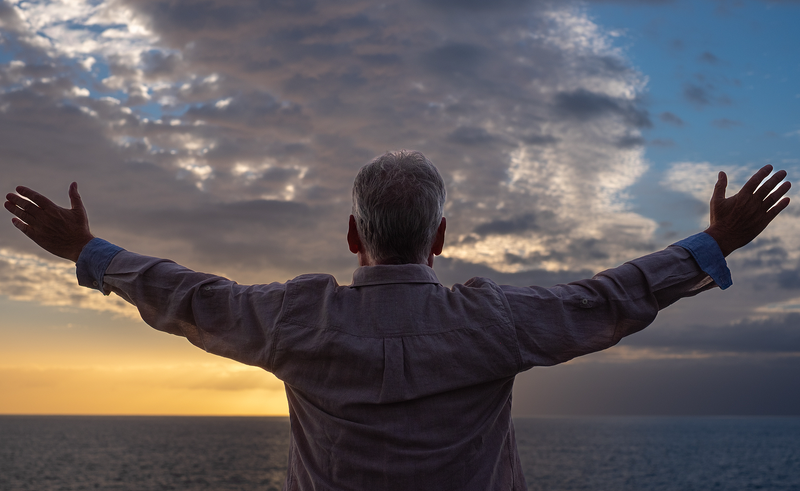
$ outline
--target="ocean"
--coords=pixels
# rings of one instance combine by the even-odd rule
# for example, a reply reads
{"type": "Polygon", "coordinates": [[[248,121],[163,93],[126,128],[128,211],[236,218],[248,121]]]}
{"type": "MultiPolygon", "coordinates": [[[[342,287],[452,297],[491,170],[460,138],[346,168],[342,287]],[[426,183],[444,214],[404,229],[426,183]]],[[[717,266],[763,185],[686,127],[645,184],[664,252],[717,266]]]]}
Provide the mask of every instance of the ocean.
{"type": "MultiPolygon", "coordinates": [[[[280,490],[284,479],[289,437],[288,418],[240,417],[0,416],[0,491],[111,490],[280,490]]],[[[588,417],[571,418],[539,417],[515,419],[519,451],[529,489],[538,491],[713,490],[800,490],[800,417],[588,417]]]]}

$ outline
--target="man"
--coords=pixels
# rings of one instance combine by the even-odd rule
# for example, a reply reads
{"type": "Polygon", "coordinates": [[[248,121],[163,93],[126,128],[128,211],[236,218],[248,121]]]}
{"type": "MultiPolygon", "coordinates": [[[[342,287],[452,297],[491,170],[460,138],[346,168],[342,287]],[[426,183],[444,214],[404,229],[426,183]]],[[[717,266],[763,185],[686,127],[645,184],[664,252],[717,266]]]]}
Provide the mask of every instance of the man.
{"type": "Polygon", "coordinates": [[[623,337],[651,324],[658,310],[681,298],[717,286],[725,288],[731,284],[724,256],[753,240],[788,203],[786,173],[780,170],[758,187],[772,170],[768,165],[756,173],[735,196],[725,199],[726,177],[721,172],[711,200],[711,225],[705,232],[586,280],[550,288],[501,286],[480,277],[448,290],[440,285],[431,267],[443,248],[446,222],[441,216],[445,198],[444,184],[436,168],[418,151],[383,154],[361,170],[355,180],[347,243],[360,262],[351,286],[339,286],[330,275],[303,275],[283,284],[243,286],[220,277],[194,272],[163,259],[140,256],[93,237],[75,182],[70,187],[71,210],[61,208],[24,186],[8,196],[4,207],[14,214],[13,224],[47,251],[76,262],[79,283],[109,293],[113,291],[135,305],[146,322],[157,329],[182,336],[207,351],[264,368],[285,382],[292,430],[286,489],[439,490],[526,489],[511,421],[511,395],[515,374],[538,365],[551,365],[616,344],[623,337]]]}

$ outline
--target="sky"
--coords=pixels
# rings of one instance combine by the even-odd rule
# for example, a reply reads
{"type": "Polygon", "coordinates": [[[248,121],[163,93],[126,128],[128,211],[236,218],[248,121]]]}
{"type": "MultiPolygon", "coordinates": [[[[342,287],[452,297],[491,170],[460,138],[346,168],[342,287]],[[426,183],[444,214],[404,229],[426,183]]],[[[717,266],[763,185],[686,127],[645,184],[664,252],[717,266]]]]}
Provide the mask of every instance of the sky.
{"type": "MultiPolygon", "coordinates": [[[[708,202],[719,169],[728,172],[732,193],[756,170],[767,163],[797,176],[800,169],[800,2],[771,0],[544,1],[540,0],[413,0],[402,2],[283,0],[1,0],[0,5],[0,183],[5,193],[25,184],[66,207],[69,182],[78,181],[94,235],[141,254],[170,258],[193,269],[224,275],[241,283],[285,281],[303,273],[326,272],[348,285],[357,263],[345,242],[353,177],[361,166],[384,151],[406,148],[422,151],[439,167],[448,189],[446,246],[433,268],[445,286],[483,275],[505,284],[547,286],[588,277],[703,230],[708,224],[708,202]]],[[[514,392],[515,416],[607,414],[800,415],[800,202],[791,204],[761,237],[728,258],[735,286],[683,300],[661,312],[653,325],[609,350],[549,368],[535,368],[518,376],[514,392]]],[[[125,301],[77,286],[73,265],[41,251],[11,225],[9,215],[0,239],[0,414],[161,414],[286,415],[283,384],[265,371],[206,354],[183,339],[149,329],[125,301]]]]}

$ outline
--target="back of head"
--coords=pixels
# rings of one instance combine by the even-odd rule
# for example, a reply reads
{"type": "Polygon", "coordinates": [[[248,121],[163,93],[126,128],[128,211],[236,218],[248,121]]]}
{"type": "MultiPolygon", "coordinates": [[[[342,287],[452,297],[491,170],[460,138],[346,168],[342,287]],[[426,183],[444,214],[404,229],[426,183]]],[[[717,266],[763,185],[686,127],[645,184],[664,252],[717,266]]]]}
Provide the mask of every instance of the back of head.
{"type": "Polygon", "coordinates": [[[404,151],[390,152],[376,158],[361,169],[355,179],[353,190],[353,213],[362,243],[369,257],[377,264],[393,264],[426,263],[442,216],[446,193],[443,180],[434,165],[420,152],[404,151]]]}

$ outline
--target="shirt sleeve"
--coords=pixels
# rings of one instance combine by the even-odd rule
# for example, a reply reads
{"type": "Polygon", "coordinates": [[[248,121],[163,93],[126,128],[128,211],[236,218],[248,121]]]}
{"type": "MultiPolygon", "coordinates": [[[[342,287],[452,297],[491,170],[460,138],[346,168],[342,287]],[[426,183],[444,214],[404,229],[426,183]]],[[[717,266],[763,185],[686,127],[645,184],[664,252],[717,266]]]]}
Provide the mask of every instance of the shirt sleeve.
{"type": "Polygon", "coordinates": [[[715,281],[730,285],[730,274],[717,244],[710,236],[694,236],[655,253],[637,259],[598,274],[592,278],[550,288],[502,286],[512,314],[520,349],[523,370],[539,365],[547,366],[562,363],[578,356],[605,349],[618,343],[620,339],[643,329],[654,320],[659,310],[682,298],[695,295],[718,285],[715,281]]]}
{"type": "Polygon", "coordinates": [[[710,276],[719,287],[724,290],[732,285],[731,275],[724,256],[716,241],[709,235],[705,233],[699,233],[678,242],[674,245],[680,246],[689,251],[698,264],[701,269],[710,276]]]}
{"type": "Polygon", "coordinates": [[[275,327],[283,306],[286,284],[275,283],[264,285],[242,285],[220,276],[192,271],[169,260],[135,254],[103,241],[93,244],[81,254],[78,266],[78,275],[82,285],[100,289],[104,294],[115,293],[136,307],[144,321],[155,329],[185,337],[193,344],[208,352],[267,369],[275,327]]]}
{"type": "Polygon", "coordinates": [[[90,242],[85,245],[79,256],[76,266],[76,273],[79,285],[90,288],[97,289],[107,295],[104,291],[103,282],[103,277],[109,264],[116,255],[124,249],[99,238],[93,238],[90,242]]]}

